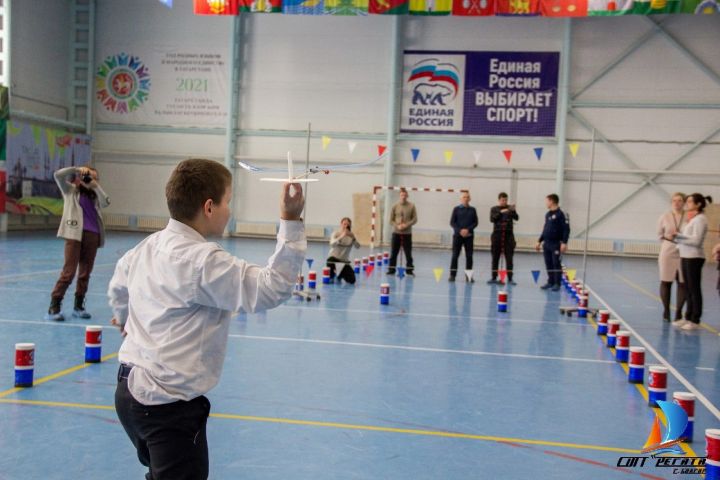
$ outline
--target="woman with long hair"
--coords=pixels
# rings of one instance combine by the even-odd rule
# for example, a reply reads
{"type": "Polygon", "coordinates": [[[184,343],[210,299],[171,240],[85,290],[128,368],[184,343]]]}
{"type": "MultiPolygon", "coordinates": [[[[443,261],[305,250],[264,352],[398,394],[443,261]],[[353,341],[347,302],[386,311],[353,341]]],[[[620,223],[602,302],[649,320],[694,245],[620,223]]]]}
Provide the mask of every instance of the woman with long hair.
{"type": "Polygon", "coordinates": [[[686,295],[684,282],[681,269],[681,260],[678,246],[673,240],[674,236],[679,233],[686,222],[684,206],[687,197],[682,193],[674,193],[671,198],[671,210],[666,212],[658,219],[657,232],[661,245],[658,261],[660,282],[660,295],[663,306],[663,320],[667,322],[671,321],[670,303],[672,286],[673,282],[677,282],[675,320],[681,320],[686,295]]]}
{"type": "Polygon", "coordinates": [[[693,193],[687,197],[686,208],[689,221],[682,229],[682,231],[674,236],[674,240],[678,243],[681,260],[682,271],[686,286],[687,294],[687,307],[684,320],[675,320],[674,325],[687,331],[698,330],[702,314],[703,304],[701,283],[702,269],[705,262],[705,255],[703,246],[708,227],[708,221],[704,213],[705,206],[713,200],[698,193],[693,193]]]}

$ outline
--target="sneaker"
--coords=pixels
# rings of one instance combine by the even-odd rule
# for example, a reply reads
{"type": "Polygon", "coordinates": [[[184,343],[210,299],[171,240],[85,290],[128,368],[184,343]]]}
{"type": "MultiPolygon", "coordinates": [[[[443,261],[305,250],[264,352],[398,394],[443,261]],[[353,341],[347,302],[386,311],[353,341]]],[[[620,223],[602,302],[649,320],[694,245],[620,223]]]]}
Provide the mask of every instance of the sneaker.
{"type": "Polygon", "coordinates": [[[545,290],[546,290],[550,289],[554,287],[552,284],[548,283],[541,286],[540,289],[545,290]]]}
{"type": "Polygon", "coordinates": [[[518,283],[513,280],[510,280],[509,283],[510,285],[514,286],[518,285],[516,284],[518,283]]]}
{"type": "Polygon", "coordinates": [[[680,328],[684,327],[685,324],[689,323],[691,323],[686,320],[682,319],[680,319],[672,322],[673,327],[680,328]]]}
{"type": "Polygon", "coordinates": [[[386,273],[388,275],[395,275],[395,269],[388,269],[386,273]]]}
{"type": "Polygon", "coordinates": [[[559,291],[561,287],[559,286],[561,285],[556,285],[552,287],[552,291],[555,292],[559,291]]]}
{"type": "Polygon", "coordinates": [[[498,284],[497,279],[493,278],[489,280],[486,283],[489,285],[498,284]]]}
{"type": "Polygon", "coordinates": [[[62,299],[52,298],[50,306],[47,313],[44,318],[51,321],[64,321],[64,316],[61,310],[62,299]]]}
{"type": "Polygon", "coordinates": [[[696,330],[700,328],[699,324],[693,322],[687,321],[686,322],[681,328],[684,331],[692,331],[696,330]]]}
{"type": "Polygon", "coordinates": [[[85,297],[76,295],[75,300],[74,309],[72,315],[74,318],[87,319],[91,319],[91,314],[85,310],[84,306],[85,302],[85,297]]]}
{"type": "Polygon", "coordinates": [[[455,282],[456,278],[455,280],[455,276],[451,276],[448,278],[448,282],[455,282]]]}
{"type": "Polygon", "coordinates": [[[406,273],[407,275],[415,277],[413,276],[415,276],[414,271],[410,270],[409,269],[406,273]]]}

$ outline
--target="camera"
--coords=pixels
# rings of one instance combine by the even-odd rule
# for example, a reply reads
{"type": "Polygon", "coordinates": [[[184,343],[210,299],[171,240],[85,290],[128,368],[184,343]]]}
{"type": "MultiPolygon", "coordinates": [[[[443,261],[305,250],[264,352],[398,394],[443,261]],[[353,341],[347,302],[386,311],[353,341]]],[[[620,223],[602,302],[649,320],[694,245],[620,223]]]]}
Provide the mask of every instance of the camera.
{"type": "Polygon", "coordinates": [[[92,174],[86,174],[82,176],[82,181],[87,184],[91,183],[93,179],[91,175],[92,174]]]}

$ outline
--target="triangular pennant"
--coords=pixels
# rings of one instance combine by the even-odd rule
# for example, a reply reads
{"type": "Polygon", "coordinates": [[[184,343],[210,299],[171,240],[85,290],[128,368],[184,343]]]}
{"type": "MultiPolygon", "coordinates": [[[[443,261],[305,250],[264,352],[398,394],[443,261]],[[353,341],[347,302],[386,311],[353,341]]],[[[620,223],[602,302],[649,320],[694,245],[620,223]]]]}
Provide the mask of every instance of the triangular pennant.
{"type": "Polygon", "coordinates": [[[473,151],[474,161],[474,166],[477,167],[482,156],[482,151],[473,151]]]}
{"type": "Polygon", "coordinates": [[[412,148],[411,151],[413,162],[416,162],[418,158],[420,151],[420,150],[416,148],[412,148]]]}
{"type": "Polygon", "coordinates": [[[406,271],[405,267],[398,267],[397,270],[397,274],[398,278],[402,279],[405,275],[406,271]]]}
{"type": "Polygon", "coordinates": [[[443,268],[434,268],[433,271],[436,282],[439,282],[442,277],[443,273],[443,268]]]}
{"type": "Polygon", "coordinates": [[[573,282],[576,276],[577,270],[575,269],[568,269],[567,272],[568,280],[571,282],[573,282]]]}
{"type": "Polygon", "coordinates": [[[466,279],[468,282],[472,281],[473,277],[473,270],[471,269],[466,269],[465,271],[465,275],[466,279]]]}
{"type": "Polygon", "coordinates": [[[504,283],[507,275],[507,270],[503,269],[498,271],[500,283],[504,283]]]}
{"type": "Polygon", "coordinates": [[[538,148],[534,148],[534,151],[538,161],[540,161],[542,157],[543,152],[543,148],[541,147],[536,147],[538,148]]]}
{"type": "Polygon", "coordinates": [[[452,161],[452,160],[454,153],[452,150],[446,150],[444,153],[445,162],[446,164],[450,164],[452,161]]]}
{"type": "Polygon", "coordinates": [[[322,136],[322,149],[325,150],[327,149],[332,140],[331,137],[327,136],[322,136]]]}
{"type": "Polygon", "coordinates": [[[510,163],[512,155],[512,150],[503,150],[503,153],[507,162],[510,163]]]}
{"type": "Polygon", "coordinates": [[[382,156],[384,152],[385,152],[387,147],[384,145],[378,145],[377,148],[378,152],[378,156],[382,156]]]}
{"type": "Polygon", "coordinates": [[[354,151],[357,145],[357,142],[353,141],[348,141],[348,149],[350,154],[352,154],[354,151]]]}
{"type": "Polygon", "coordinates": [[[307,258],[306,261],[308,265],[308,269],[311,269],[314,261],[315,260],[311,258],[307,258]]]}
{"type": "Polygon", "coordinates": [[[368,264],[368,266],[366,268],[366,276],[370,276],[374,269],[374,264],[368,264]]]}
{"type": "Polygon", "coordinates": [[[574,159],[576,157],[579,149],[579,144],[577,143],[572,143],[568,145],[570,152],[574,159]]]}
{"type": "Polygon", "coordinates": [[[536,282],[537,284],[540,274],[540,270],[532,270],[531,273],[535,284],[536,282]]]}

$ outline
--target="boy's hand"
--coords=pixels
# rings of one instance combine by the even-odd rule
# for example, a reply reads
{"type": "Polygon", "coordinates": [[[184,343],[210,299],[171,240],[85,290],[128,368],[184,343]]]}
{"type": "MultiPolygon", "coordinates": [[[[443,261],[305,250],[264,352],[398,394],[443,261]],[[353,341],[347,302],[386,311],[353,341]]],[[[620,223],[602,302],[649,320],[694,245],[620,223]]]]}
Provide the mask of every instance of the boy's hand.
{"type": "Polygon", "coordinates": [[[294,221],[299,220],[304,207],[304,198],[302,188],[299,183],[284,183],[283,188],[280,205],[281,209],[281,219],[285,220],[294,221]],[[296,192],[291,197],[291,187],[296,192]]]}
{"type": "Polygon", "coordinates": [[[125,337],[127,334],[124,329],[124,326],[120,324],[116,318],[112,318],[110,323],[114,326],[117,326],[120,331],[122,337],[125,337]]]}

